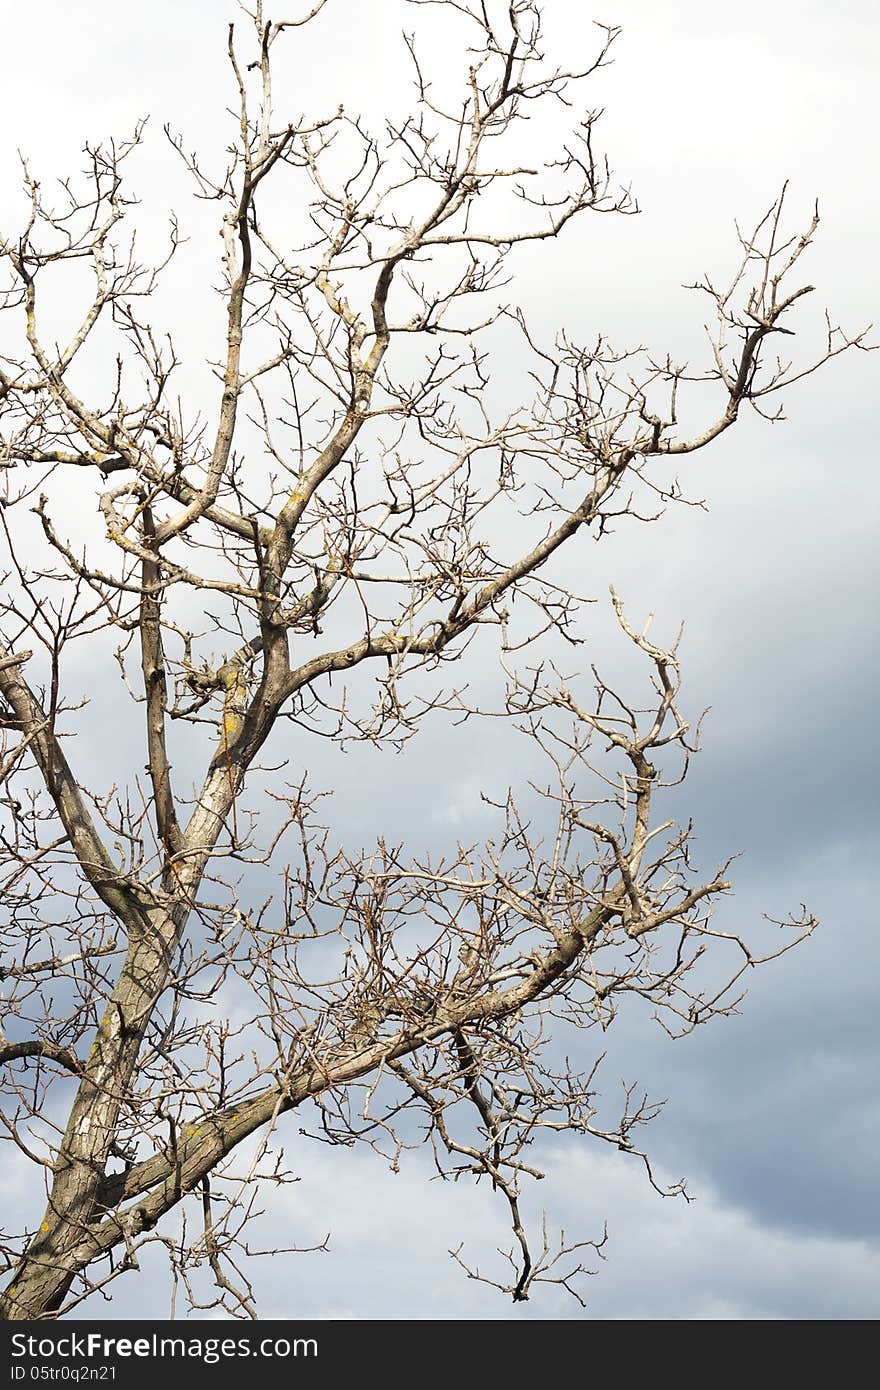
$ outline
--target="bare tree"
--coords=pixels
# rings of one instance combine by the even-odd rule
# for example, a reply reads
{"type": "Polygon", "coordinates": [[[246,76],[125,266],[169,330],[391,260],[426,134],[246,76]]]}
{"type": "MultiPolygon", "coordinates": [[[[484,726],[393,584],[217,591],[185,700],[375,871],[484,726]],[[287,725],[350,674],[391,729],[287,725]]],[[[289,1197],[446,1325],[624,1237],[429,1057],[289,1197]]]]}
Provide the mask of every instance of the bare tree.
{"type": "Polygon", "coordinates": [[[599,28],[596,52],[581,67],[559,68],[545,60],[535,1],[434,0],[466,34],[460,84],[429,72],[412,38],[413,114],[377,134],[341,108],[289,123],[272,113],[272,55],[326,6],[298,19],[270,21],[257,6],[228,37],[238,128],[227,166],[218,176],[169,133],[201,196],[222,208],[224,331],[212,421],[187,406],[172,338],[151,317],[164,267],[137,261],[123,171],[143,135],[87,150],[87,173],[49,193],[25,166],[31,212],[23,231],[3,242],[2,527],[7,553],[0,650],[3,1133],[46,1192],[37,1227],[3,1234],[6,1318],[58,1317],[129,1269],[157,1242],[191,1305],[255,1317],[247,1232],[261,1182],[289,1177],[279,1146],[287,1111],[310,1112],[320,1139],[372,1144],[396,1162],[406,1147],[431,1143],[441,1174],[482,1178],[509,1208],[514,1242],[502,1272],[485,1277],[519,1301],[545,1280],[578,1292],[590,1241],[550,1236],[531,1249],[519,1208],[533,1141],[546,1131],[593,1135],[643,1158],[638,1133],[654,1108],[632,1091],[614,1123],[601,1118],[594,1074],[563,1061],[566,1034],[608,1028],[623,997],[638,994],[675,1033],[734,1009],[743,973],[802,939],[816,923],[806,912],[758,947],[713,926],[713,901],[729,889],[726,866],[701,879],[689,860],[690,827],[658,819],[657,790],[682,780],[698,739],[680,706],[677,650],[654,644],[611,591],[622,635],[644,661],[646,694],[624,697],[596,671],[570,677],[553,663],[553,639],[578,667],[585,601],[553,578],[556,552],[602,536],[610,520],[684,500],[671,468],[733,426],[745,404],[776,419],[780,390],[861,341],[828,324],[827,343],[800,365],[773,354],[808,286],[790,282],[815,231],[784,233],[782,197],[742,243],[730,283],[696,285],[710,311],[708,364],[695,369],[596,340],[541,342],[506,290],[520,243],[551,241],[580,216],[637,211],[596,148],[597,112],[586,112],[540,165],[517,153],[522,128],[581,105],[580,89],[606,61],[616,31],[599,28]],[[547,755],[544,814],[533,822],[500,787],[495,840],[418,857],[383,842],[362,853],[340,850],[307,774],[316,737],[399,746],[431,712],[481,713],[446,674],[473,638],[498,646],[504,691],[495,709],[547,755]],[[77,767],[76,733],[93,716],[78,690],[116,680],[139,709],[142,733],[109,788],[77,767]],[[490,375],[500,344],[526,361],[534,399],[498,415],[490,375]],[[59,342],[51,305],[64,277],[84,303],[78,328],[59,342]],[[698,962],[710,946],[729,970],[709,986],[698,962]],[[251,909],[248,875],[263,886],[271,869],[275,886],[251,909]],[[200,783],[175,771],[204,758],[200,783]]]}

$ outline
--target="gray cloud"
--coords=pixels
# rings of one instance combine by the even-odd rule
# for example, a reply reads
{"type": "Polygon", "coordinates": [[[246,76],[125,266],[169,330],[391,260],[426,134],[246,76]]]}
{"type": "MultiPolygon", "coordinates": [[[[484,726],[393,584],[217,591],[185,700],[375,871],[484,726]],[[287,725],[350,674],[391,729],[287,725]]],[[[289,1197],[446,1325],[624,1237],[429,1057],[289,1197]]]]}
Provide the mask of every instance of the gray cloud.
{"type": "MultiPolygon", "coordinates": [[[[664,634],[686,619],[683,647],[688,708],[712,705],[702,754],[674,809],[697,820],[704,865],[736,849],[738,894],[723,920],[737,925],[808,902],[825,920],[812,941],[754,978],[742,1016],[673,1046],[635,1013],[610,1038],[609,1077],[636,1076],[670,1104],[654,1127],[653,1148],[669,1176],[690,1175],[696,1203],[662,1202],[623,1159],[574,1145],[552,1155],[549,1180],[529,1195],[533,1214],[544,1200],[567,1230],[596,1234],[609,1216],[611,1258],[592,1282],[589,1316],[613,1318],[837,1318],[876,1316],[880,1275],[876,1181],[878,1151],[876,894],[868,865],[876,860],[876,545],[876,357],[840,362],[788,394],[789,423],[748,422],[680,475],[690,495],[707,498],[710,511],[677,509],[655,527],[627,526],[605,544],[564,557],[558,571],[600,598],[612,578],[634,612],[656,611],[664,634]]],[[[646,212],[625,222],[598,219],[548,257],[522,256],[519,295],[549,334],[562,323],[586,340],[606,326],[615,342],[642,341],[683,354],[700,352],[700,304],[679,285],[733,263],[732,218],[754,219],[790,176],[792,207],[802,214],[818,194],[826,217],[809,270],[822,292],[804,318],[815,336],[827,301],[851,328],[877,315],[877,181],[869,177],[878,32],[872,6],[853,0],[828,8],[747,3],[731,8],[621,0],[609,18],[626,26],[616,66],[600,77],[596,99],[609,107],[604,136],[623,179],[632,179],[646,212]]],[[[420,1156],[394,1176],[369,1156],[297,1142],[293,1123],[292,1157],[303,1182],[270,1202],[271,1224],[306,1244],[333,1228],[333,1254],[276,1261],[258,1277],[265,1316],[581,1317],[555,1290],[518,1311],[463,1278],[444,1251],[463,1233],[481,1265],[507,1240],[501,1215],[485,1193],[433,1183],[420,1156]]],[[[140,172],[145,238],[158,237],[168,203],[182,206],[183,189],[157,131],[166,118],[204,147],[226,99],[222,14],[164,1],[115,13],[112,26],[91,28],[99,7],[38,1],[6,18],[6,43],[24,52],[40,34],[40,66],[10,64],[0,101],[4,131],[2,228],[13,225],[14,144],[30,149],[44,174],[68,172],[85,137],[122,130],[150,109],[158,126],[140,172]]],[[[317,747],[310,759],[314,781],[335,786],[334,831],[366,844],[378,833],[435,845],[487,834],[480,794],[529,777],[536,766],[500,725],[455,729],[439,718],[398,757],[317,747]]],[[[350,104],[390,92],[394,34],[411,11],[382,5],[384,32],[376,32],[374,7],[343,3],[347,23],[323,28],[324,43],[337,42],[335,72],[350,104]]],[[[216,232],[202,211],[179,301],[194,390],[205,389],[199,357],[215,308],[184,283],[200,256],[214,255],[216,232]]],[[[128,725],[100,692],[77,749],[111,781],[125,758],[128,725]]],[[[158,1265],[141,1290],[123,1282],[112,1315],[166,1311],[158,1265]]],[[[583,659],[626,670],[600,603],[583,659]]],[[[579,6],[550,0],[549,29],[568,48],[589,28],[579,6]]],[[[294,104],[335,105],[323,67],[306,63],[294,104]]],[[[472,663],[474,679],[488,689],[496,678],[488,655],[472,663]]]]}

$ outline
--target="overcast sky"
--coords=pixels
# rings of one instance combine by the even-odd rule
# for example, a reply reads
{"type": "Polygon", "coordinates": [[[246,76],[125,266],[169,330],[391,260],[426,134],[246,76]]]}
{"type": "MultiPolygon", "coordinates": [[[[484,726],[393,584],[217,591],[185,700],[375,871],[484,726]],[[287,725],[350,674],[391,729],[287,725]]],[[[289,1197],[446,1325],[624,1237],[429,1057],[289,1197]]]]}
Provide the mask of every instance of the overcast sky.
{"type": "MultiPolygon", "coordinates": [[[[331,1232],[331,1253],[274,1260],[252,1271],[264,1315],[426,1318],[864,1318],[880,1312],[880,1129],[876,904],[877,822],[876,656],[877,394],[880,355],[851,355],[788,393],[786,424],[745,421],[681,475],[709,511],[684,509],[566,560],[582,587],[601,597],[612,580],[633,612],[655,611],[661,634],[687,623],[682,651],[689,711],[711,706],[702,752],[676,812],[697,822],[700,860],[710,872],[725,853],[740,851],[728,921],[742,925],[807,904],[823,918],[815,938],[755,978],[741,1015],[675,1045],[638,1019],[609,1036],[608,1085],[634,1077],[669,1102],[648,1140],[663,1178],[687,1177],[693,1204],[661,1200],[624,1156],[574,1142],[553,1148],[547,1182],[527,1200],[572,1234],[597,1235],[607,1219],[610,1237],[584,1312],[553,1288],[517,1309],[463,1277],[446,1252],[462,1239],[481,1262],[507,1235],[488,1194],[432,1183],[428,1158],[412,1154],[396,1176],[372,1156],[290,1140],[289,1154],[303,1181],[267,1203],[272,1226],[303,1246],[331,1232]]],[[[700,305],[681,285],[735,263],[734,220],[755,221],[789,179],[792,216],[805,223],[817,197],[823,222],[805,273],[819,289],[801,319],[804,336],[820,334],[824,305],[850,330],[880,318],[875,107],[880,35],[873,3],[745,0],[723,8],[700,0],[603,0],[601,7],[547,0],[548,40],[564,56],[589,43],[589,18],[624,26],[614,66],[598,78],[593,103],[605,107],[602,146],[644,210],[637,219],[585,219],[554,247],[519,259],[517,295],[543,325],[681,352],[699,343],[700,305]]],[[[152,134],[134,175],[148,239],[173,207],[184,220],[186,192],[160,135],[166,120],[194,147],[221,155],[229,130],[217,122],[231,97],[224,56],[227,9],[219,0],[155,0],[147,7],[32,0],[5,15],[0,114],[0,228],[9,236],[17,217],[17,148],[45,181],[79,167],[82,142],[125,131],[149,114],[152,134]]],[[[322,753],[321,775],[338,788],[339,828],[357,843],[405,830],[417,844],[481,835],[479,790],[504,791],[512,773],[501,734],[436,726],[392,762],[322,753]]],[[[396,0],[330,0],[300,67],[291,60],[291,111],[362,107],[374,116],[399,98],[400,28],[418,26],[420,15],[396,0]]],[[[137,1284],[120,1282],[109,1316],[166,1315],[166,1286],[158,1270],[137,1284]]],[[[83,729],[83,758],[97,765],[103,731],[83,729]]]]}

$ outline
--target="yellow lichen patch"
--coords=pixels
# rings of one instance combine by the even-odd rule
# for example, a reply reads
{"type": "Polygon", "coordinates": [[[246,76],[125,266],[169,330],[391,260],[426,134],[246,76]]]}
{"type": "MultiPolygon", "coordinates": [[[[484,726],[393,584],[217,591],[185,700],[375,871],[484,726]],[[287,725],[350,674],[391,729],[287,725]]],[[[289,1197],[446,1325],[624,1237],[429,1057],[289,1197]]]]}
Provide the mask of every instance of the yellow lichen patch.
{"type": "Polygon", "coordinates": [[[239,664],[231,662],[218,669],[218,675],[225,690],[229,692],[240,693],[245,691],[246,687],[242,670],[239,664]]]}
{"type": "Polygon", "coordinates": [[[247,684],[241,664],[231,661],[218,669],[217,674],[224,688],[223,710],[221,720],[221,729],[224,746],[228,746],[238,735],[243,725],[243,712],[247,696],[247,684]]]}
{"type": "Polygon", "coordinates": [[[238,735],[243,725],[243,719],[241,715],[233,709],[224,709],[222,720],[222,731],[225,744],[231,743],[238,735]]]}

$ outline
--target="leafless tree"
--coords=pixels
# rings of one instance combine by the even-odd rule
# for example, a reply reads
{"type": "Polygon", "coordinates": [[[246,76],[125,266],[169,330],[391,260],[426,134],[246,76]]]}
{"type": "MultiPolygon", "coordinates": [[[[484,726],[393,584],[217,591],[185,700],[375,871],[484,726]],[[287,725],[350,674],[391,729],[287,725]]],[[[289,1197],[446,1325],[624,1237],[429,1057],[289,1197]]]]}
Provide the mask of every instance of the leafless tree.
{"type": "Polygon", "coordinates": [[[33,1228],[3,1232],[6,1318],[56,1318],[133,1268],[145,1246],[159,1244],[189,1305],[256,1316],[245,1258],[259,1184],[290,1177],[280,1146],[290,1110],[328,1143],[370,1143],[396,1163],[405,1148],[430,1143],[440,1174],[483,1179],[509,1209],[514,1240],[506,1266],[486,1279],[520,1301],[545,1280],[578,1292],[593,1240],[544,1236],[531,1246],[520,1210],[535,1139],[547,1131],[594,1135],[648,1162],[638,1135],[654,1108],[633,1090],[614,1122],[601,1118],[594,1071],[565,1063],[566,1035],[607,1030],[623,997],[640,995],[672,1032],[686,1032],[735,1007],[742,975],[813,930],[806,912],[758,946],[713,926],[713,901],[729,889],[726,866],[701,879],[689,859],[690,827],[658,819],[657,790],[681,781],[698,740],[680,705],[677,649],[656,645],[611,591],[622,636],[644,661],[645,691],[631,699],[579,667],[586,601],[554,579],[555,553],[602,537],[612,517],[652,518],[683,497],[672,468],[734,425],[744,405],[776,418],[780,390],[862,340],[828,325],[827,342],[800,364],[774,354],[807,287],[792,281],[818,220],[794,237],[783,230],[783,197],[741,242],[730,283],[695,285],[710,311],[708,361],[697,369],[606,342],[543,341],[509,297],[519,245],[550,241],[587,214],[637,211],[596,148],[597,112],[582,112],[581,89],[606,61],[616,31],[601,28],[589,62],[561,69],[545,58],[535,0],[411,0],[440,6],[464,35],[461,81],[430,72],[416,39],[406,40],[415,89],[412,115],[377,134],[342,107],[290,122],[272,110],[272,57],[329,3],[319,0],[308,16],[272,22],[257,4],[228,35],[237,135],[219,175],[168,133],[200,196],[222,209],[224,328],[213,420],[188,407],[173,339],[152,318],[165,268],[138,262],[124,170],[143,134],[87,150],[87,173],[48,192],[25,165],[30,218],[3,244],[2,529],[6,551],[0,647],[3,1135],[45,1190],[45,1212],[33,1228]],[[434,711],[510,719],[547,757],[535,823],[500,786],[495,839],[420,856],[382,842],[361,853],[340,849],[307,773],[317,737],[398,746],[434,711]],[[76,734],[92,717],[87,698],[115,679],[140,709],[140,734],[108,788],[78,767],[76,734]],[[495,645],[501,659],[498,706],[482,710],[446,677],[472,639],[495,645]],[[499,347],[526,362],[532,402],[499,415],[491,382],[499,347]],[[574,115],[569,139],[528,161],[544,111],[574,115]],[[80,326],[61,339],[52,303],[67,276],[67,296],[84,297],[80,326]],[[275,886],[251,909],[248,875],[263,886],[271,869],[275,886]],[[708,948],[728,970],[722,983],[702,971],[708,948]],[[174,771],[204,758],[200,784],[174,771]]]}

